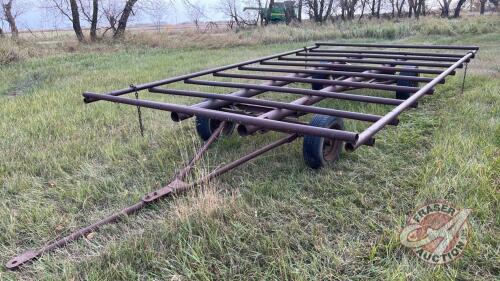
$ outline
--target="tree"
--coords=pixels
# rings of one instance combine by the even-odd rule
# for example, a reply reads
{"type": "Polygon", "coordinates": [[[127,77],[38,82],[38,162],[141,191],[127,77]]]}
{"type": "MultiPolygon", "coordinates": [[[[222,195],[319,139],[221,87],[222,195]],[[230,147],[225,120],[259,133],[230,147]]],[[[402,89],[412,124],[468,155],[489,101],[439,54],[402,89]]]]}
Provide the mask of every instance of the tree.
{"type": "MultiPolygon", "coordinates": [[[[1,18],[5,20],[9,25],[11,33],[12,38],[18,38],[18,33],[19,35],[18,29],[16,23],[16,19],[19,14],[19,13],[13,11],[13,6],[14,0],[1,0],[0,2],[2,5],[2,11],[1,18]]],[[[3,35],[3,31],[2,29],[2,33],[3,35]]]]}
{"type": "Polygon", "coordinates": [[[369,0],[360,0],[363,2],[361,2],[362,4],[360,16],[359,15],[358,21],[359,21],[363,18],[365,10],[365,8],[368,1],[369,3],[369,0]]]}
{"type": "Polygon", "coordinates": [[[130,15],[134,13],[133,11],[134,5],[138,0],[52,0],[44,0],[48,4],[45,8],[49,10],[54,11],[58,14],[68,19],[71,23],[77,39],[81,42],[85,42],[85,36],[82,29],[81,19],[88,22],[90,26],[90,37],[91,41],[97,40],[97,32],[100,19],[104,16],[107,20],[110,26],[103,32],[103,36],[108,30],[113,30],[113,37],[118,38],[122,37],[125,31],[130,15]]]}
{"type": "MultiPolygon", "coordinates": [[[[354,18],[354,15],[356,10],[356,6],[358,2],[358,0],[340,0],[341,14],[342,19],[346,19],[350,20],[354,18]]],[[[334,1],[329,1],[332,2],[334,1]]]]}
{"type": "Polygon", "coordinates": [[[397,17],[400,18],[402,15],[403,9],[404,3],[405,5],[405,0],[396,0],[397,17]]]}
{"type": "Polygon", "coordinates": [[[90,24],[90,37],[91,41],[96,41],[97,39],[97,32],[99,17],[99,0],[79,0],[80,7],[81,13],[82,14],[84,19],[90,24]],[[92,12],[90,13],[87,11],[91,10],[92,12]]]}
{"type": "Polygon", "coordinates": [[[133,15],[133,8],[137,0],[127,0],[124,7],[119,20],[118,21],[118,25],[113,35],[114,38],[122,38],[124,35],[129,18],[132,13],[133,15]]]}
{"type": "Polygon", "coordinates": [[[85,40],[83,32],[81,26],[80,22],[80,18],[78,6],[76,2],[76,0],[69,0],[71,9],[71,13],[72,21],[73,28],[78,39],[81,42],[85,40]]]}
{"type": "Polygon", "coordinates": [[[115,31],[116,32],[117,27],[116,27],[118,19],[121,15],[122,11],[121,6],[121,1],[113,0],[107,0],[102,2],[100,6],[101,8],[101,13],[103,14],[107,21],[109,26],[107,27],[103,33],[103,37],[110,29],[114,35],[115,31]]]}
{"type": "Polygon", "coordinates": [[[303,4],[303,0],[299,0],[297,6],[298,4],[298,13],[297,18],[298,16],[297,20],[300,22],[302,22],[302,12],[303,4]]]}
{"type": "MultiPolygon", "coordinates": [[[[141,6],[144,11],[151,19],[154,23],[156,27],[158,32],[160,32],[162,22],[168,13],[170,1],[164,0],[150,0],[148,1],[142,2],[141,6]]],[[[185,3],[189,1],[185,0],[185,3]]]]}
{"type": "Polygon", "coordinates": [[[90,32],[91,40],[96,40],[97,36],[97,31],[98,13],[99,11],[98,6],[98,0],[93,0],[93,14],[92,19],[90,32]]]}
{"type": "MultiPolygon", "coordinates": [[[[426,14],[426,5],[425,0],[413,0],[413,4],[414,2],[416,6],[413,7],[414,11],[414,16],[418,19],[421,14],[425,16],[426,14]]],[[[410,15],[411,17],[411,12],[410,15]]]]}
{"type": "Polygon", "coordinates": [[[376,15],[377,13],[377,18],[381,18],[380,17],[381,4],[382,0],[378,0],[377,3],[377,8],[376,15]]]}
{"type": "Polygon", "coordinates": [[[237,12],[242,10],[239,5],[240,3],[235,0],[219,0],[219,1],[216,8],[222,13],[231,19],[228,25],[231,28],[233,28],[234,24],[239,27],[246,25],[246,22],[244,18],[237,12]]]}
{"type": "Polygon", "coordinates": [[[466,0],[459,0],[455,8],[453,17],[456,18],[458,18],[460,16],[460,12],[462,8],[463,5],[465,4],[466,0]]]}
{"type": "Polygon", "coordinates": [[[200,28],[200,21],[204,18],[206,18],[205,8],[202,4],[198,2],[194,2],[186,0],[183,1],[186,10],[186,14],[189,19],[195,24],[197,30],[201,29],[200,28]]]}
{"type": "Polygon", "coordinates": [[[498,11],[499,4],[499,0],[489,0],[489,2],[493,4],[495,12],[496,11],[498,11]]]}
{"type": "Polygon", "coordinates": [[[76,0],[46,0],[50,4],[45,8],[55,11],[60,14],[67,18],[72,24],[73,29],[78,40],[81,42],[85,41],[85,38],[82,29],[80,21],[80,13],[78,4],[76,0]]]}
{"type": "MultiPolygon", "coordinates": [[[[449,17],[450,5],[452,0],[439,0],[438,2],[441,8],[441,17],[449,17]]],[[[479,0],[482,1],[486,1],[484,0],[479,0]]]]}
{"type": "Polygon", "coordinates": [[[417,0],[408,0],[408,17],[411,18],[412,16],[413,13],[417,19],[418,18],[417,9],[418,4],[417,0]]]}
{"type": "MultiPolygon", "coordinates": [[[[305,6],[307,7],[309,16],[314,22],[318,23],[322,23],[328,19],[328,17],[330,17],[332,13],[333,5],[334,0],[305,0],[305,6]]],[[[346,1],[358,1],[356,0],[343,0],[346,1]]]]}
{"type": "Polygon", "coordinates": [[[480,0],[480,13],[482,16],[485,12],[485,8],[487,1],[488,0],[480,0]]]}
{"type": "Polygon", "coordinates": [[[98,0],[93,0],[92,3],[93,3],[92,10],[92,14],[90,31],[90,35],[91,41],[96,41],[97,39],[97,30],[99,6],[98,0]]]}
{"type": "MultiPolygon", "coordinates": [[[[369,0],[368,4],[371,12],[370,17],[371,18],[375,17],[380,18],[380,14],[381,8],[382,0],[371,0],[371,4],[369,0]]],[[[389,1],[392,5],[392,1],[394,0],[389,0],[389,1]]]]}

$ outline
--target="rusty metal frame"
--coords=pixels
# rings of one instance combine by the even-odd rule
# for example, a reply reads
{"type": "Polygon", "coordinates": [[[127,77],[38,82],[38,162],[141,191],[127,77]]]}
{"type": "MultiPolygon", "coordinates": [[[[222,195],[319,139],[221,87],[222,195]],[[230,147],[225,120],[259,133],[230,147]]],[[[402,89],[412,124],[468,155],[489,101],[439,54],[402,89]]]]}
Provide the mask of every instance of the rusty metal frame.
{"type": "Polygon", "coordinates": [[[130,87],[102,94],[83,92],[84,102],[106,101],[172,112],[171,119],[177,122],[196,116],[220,120],[220,125],[182,170],[178,171],[171,182],[162,188],[145,195],[141,201],[91,225],[78,230],[65,237],[34,251],[28,251],[10,260],[5,267],[15,269],[45,253],[67,244],[106,224],[115,222],[164,197],[179,193],[206,182],[243,164],[268,151],[294,141],[303,135],[316,136],[344,141],[346,150],[352,151],[364,145],[374,145],[374,135],[388,125],[399,125],[398,116],[407,109],[417,106],[418,100],[425,95],[433,93],[436,85],[445,83],[447,76],[454,75],[457,69],[473,59],[479,48],[474,46],[326,43],[317,43],[312,46],[256,59],[130,87]],[[240,136],[248,136],[260,130],[269,130],[287,133],[285,137],[261,148],[217,169],[208,175],[192,183],[184,182],[187,174],[229,123],[237,123],[240,136]],[[362,132],[353,132],[311,126],[298,119],[308,114],[320,114],[341,117],[345,119],[372,123],[362,132]],[[395,107],[383,116],[373,114],[312,106],[326,99],[369,103],[395,107]],[[193,105],[181,105],[156,101],[123,97],[123,95],[145,90],[158,94],[202,98],[206,100],[193,105]],[[238,90],[227,94],[180,89],[171,84],[180,84],[217,88],[219,92],[230,87],[238,90]],[[364,89],[392,92],[396,91],[411,94],[407,100],[401,100],[377,94],[352,93],[364,89]],[[255,97],[271,91],[279,96],[299,94],[300,98],[288,103],[255,97]],[[305,89],[302,84],[321,85],[321,90],[305,89]],[[399,86],[397,81],[410,81],[419,86],[399,86]],[[209,75],[213,78],[223,78],[224,81],[198,79],[209,75]],[[283,76],[268,73],[285,73],[283,76]],[[238,82],[226,80],[239,78],[238,82]],[[262,81],[254,84],[248,80],[262,81]],[[419,74],[412,77],[406,73],[419,74]],[[417,52],[412,49],[426,50],[417,52]]]}

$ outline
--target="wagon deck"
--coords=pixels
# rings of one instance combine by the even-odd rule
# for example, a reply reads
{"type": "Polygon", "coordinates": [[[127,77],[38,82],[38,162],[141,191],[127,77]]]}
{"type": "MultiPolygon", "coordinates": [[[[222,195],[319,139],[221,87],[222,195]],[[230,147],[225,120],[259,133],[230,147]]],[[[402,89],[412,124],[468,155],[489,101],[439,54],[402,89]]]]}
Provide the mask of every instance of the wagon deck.
{"type": "Polygon", "coordinates": [[[362,44],[316,43],[314,46],[243,62],[136,86],[104,94],[84,93],[85,101],[90,102],[102,100],[168,111],[172,111],[172,120],[179,121],[195,116],[237,123],[237,132],[243,136],[249,135],[261,129],[331,138],[345,141],[347,150],[353,150],[363,145],[373,145],[374,135],[387,125],[396,125],[398,115],[408,108],[416,106],[417,102],[422,96],[433,93],[436,85],[444,83],[447,76],[454,75],[457,68],[461,68],[474,57],[478,47],[472,46],[362,44]],[[314,127],[285,119],[311,113],[326,115],[374,123],[361,133],[314,127]],[[311,106],[325,99],[334,99],[377,104],[391,105],[396,107],[384,116],[311,106]],[[207,100],[191,106],[125,98],[120,96],[142,90],[147,90],[152,93],[203,98],[207,100]],[[175,83],[208,86],[220,92],[220,88],[237,89],[229,94],[176,89],[175,83]],[[288,103],[254,98],[267,92],[299,96],[295,101],[288,103]],[[380,96],[349,93],[361,89],[373,89],[383,91],[395,92],[406,99],[389,98],[380,96]],[[232,82],[214,81],[211,77],[232,78],[232,82]],[[313,89],[306,89],[295,86],[299,84],[311,84],[313,89]],[[240,81],[243,79],[256,81],[252,83],[240,81]],[[424,49],[425,51],[411,51],[414,49],[424,49]]]}
{"type": "Polygon", "coordinates": [[[479,47],[473,46],[423,45],[356,44],[342,43],[317,43],[312,46],[270,56],[139,85],[132,85],[127,88],[102,94],[87,92],[83,94],[85,103],[105,101],[171,112],[172,120],[178,122],[196,116],[196,128],[199,135],[205,142],[188,164],[177,172],[170,183],[160,189],[145,195],[140,202],[91,225],[78,230],[65,237],[34,251],[28,251],[10,260],[6,266],[12,270],[46,252],[64,245],[106,224],[115,222],[128,215],[161,198],[184,191],[196,185],[210,180],[270,150],[303,137],[303,150],[305,163],[312,168],[321,168],[326,162],[336,160],[342,147],[350,151],[365,145],[375,145],[374,136],[387,125],[395,125],[399,123],[398,117],[403,111],[416,106],[423,96],[434,93],[435,87],[444,83],[446,78],[473,59],[479,47]],[[209,147],[217,138],[232,132],[235,127],[240,136],[248,136],[260,131],[276,131],[286,133],[284,137],[219,168],[193,183],[183,182],[186,176],[209,147]],[[387,114],[379,115],[313,106],[326,99],[385,105],[393,107],[387,114]],[[204,100],[192,105],[184,105],[161,102],[124,96],[146,90],[161,95],[196,97],[204,100]],[[344,119],[371,123],[361,132],[346,131],[344,125],[344,119]],[[291,103],[257,97],[271,92],[278,96],[297,97],[291,103]],[[179,89],[179,84],[206,87],[206,91],[179,89]],[[300,117],[314,113],[311,121],[307,123],[300,117]],[[366,89],[377,90],[368,94],[360,94],[366,89]]]}

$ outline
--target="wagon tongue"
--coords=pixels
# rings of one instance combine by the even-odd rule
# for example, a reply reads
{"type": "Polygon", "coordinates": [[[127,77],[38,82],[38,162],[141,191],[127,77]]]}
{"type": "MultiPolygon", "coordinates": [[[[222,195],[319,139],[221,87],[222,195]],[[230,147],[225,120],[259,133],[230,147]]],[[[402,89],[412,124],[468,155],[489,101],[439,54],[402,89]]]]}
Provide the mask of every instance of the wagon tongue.
{"type": "Polygon", "coordinates": [[[143,197],[142,201],[147,202],[151,202],[158,199],[166,196],[177,191],[179,191],[190,187],[192,185],[176,178],[170,183],[166,186],[156,191],[150,193],[143,197]]]}
{"type": "Polygon", "coordinates": [[[10,260],[6,265],[7,268],[10,269],[14,269],[27,262],[33,259],[41,254],[38,250],[38,252],[33,251],[29,250],[31,251],[27,251],[20,255],[10,260]]]}

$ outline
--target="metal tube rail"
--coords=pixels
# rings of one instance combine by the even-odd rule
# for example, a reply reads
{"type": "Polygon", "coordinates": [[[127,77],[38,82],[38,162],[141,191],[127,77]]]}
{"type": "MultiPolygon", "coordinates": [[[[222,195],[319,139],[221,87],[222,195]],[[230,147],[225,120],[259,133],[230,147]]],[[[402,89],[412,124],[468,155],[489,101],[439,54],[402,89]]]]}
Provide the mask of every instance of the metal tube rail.
{"type": "MultiPolygon", "coordinates": [[[[222,121],[217,128],[212,134],[207,141],[205,141],[203,145],[195,154],[184,168],[178,171],[174,177],[177,180],[183,181],[189,173],[194,167],[195,163],[200,160],[203,155],[209,148],[219,137],[227,125],[227,121],[222,121]]],[[[150,197],[145,196],[149,199],[153,198],[155,196],[154,191],[150,197]]]]}
{"type": "MultiPolygon", "coordinates": [[[[248,112],[236,109],[229,108],[225,107],[218,109],[219,110],[225,112],[232,113],[249,116],[254,117],[258,117],[263,112],[248,112]]],[[[300,113],[295,116],[291,116],[284,118],[279,121],[281,121],[289,123],[305,125],[308,125],[308,123],[299,121],[297,118],[306,114],[300,113]]],[[[252,106],[250,105],[238,104],[235,106],[238,107],[241,105],[243,105],[243,107],[248,106],[252,106]]],[[[274,108],[269,109],[271,110],[263,111],[266,112],[273,110],[274,108]]]]}
{"type": "MultiPolygon", "coordinates": [[[[242,66],[237,69],[246,71],[269,72],[294,73],[320,74],[325,75],[346,76],[355,77],[373,78],[378,79],[386,79],[398,81],[399,80],[409,81],[424,82],[430,82],[434,78],[414,76],[397,75],[389,74],[371,73],[367,73],[344,71],[327,70],[311,69],[287,68],[259,67],[246,66],[242,66]]],[[[442,84],[446,81],[443,80],[439,82],[442,84]]]]}
{"type": "Polygon", "coordinates": [[[459,59],[466,54],[457,54],[443,53],[421,52],[398,51],[372,50],[349,50],[341,49],[343,50],[329,49],[312,49],[307,52],[311,53],[324,52],[333,53],[337,53],[368,54],[377,54],[398,55],[402,55],[423,56],[446,57],[455,58],[459,59]]]}
{"type": "MultiPolygon", "coordinates": [[[[344,69],[364,71],[369,70],[376,70],[386,72],[397,72],[406,71],[415,73],[436,74],[441,74],[443,71],[436,69],[412,68],[397,67],[383,66],[355,65],[336,64],[314,63],[302,63],[279,61],[263,61],[259,64],[266,65],[289,66],[312,67],[322,67],[332,69],[344,69]]],[[[449,74],[454,76],[455,71],[449,74]]]]}
{"type": "MultiPolygon", "coordinates": [[[[263,90],[267,87],[274,87],[279,89],[284,86],[290,84],[290,82],[282,81],[268,81],[258,85],[254,85],[255,87],[251,88],[239,87],[244,89],[233,92],[227,95],[243,97],[251,97],[256,96],[263,93],[268,90],[263,90]]],[[[198,107],[202,108],[215,109],[223,107],[231,104],[230,102],[219,100],[207,100],[191,106],[193,107],[198,107]]],[[[171,119],[176,122],[178,122],[192,117],[193,116],[176,112],[171,112],[171,119]]],[[[311,76],[307,74],[296,73],[287,76],[292,77],[303,77],[301,78],[311,76]]]]}
{"type": "Polygon", "coordinates": [[[278,140],[255,151],[248,154],[233,162],[219,168],[208,175],[204,178],[197,182],[199,183],[206,182],[231,170],[239,166],[244,163],[249,161],[257,157],[262,154],[282,145],[292,142],[298,138],[298,135],[293,134],[278,140]]]}
{"type": "Polygon", "coordinates": [[[425,85],[425,86],[387,114],[380,120],[376,122],[366,129],[359,135],[359,139],[354,143],[346,143],[346,149],[351,151],[356,149],[362,145],[368,142],[372,139],[374,135],[388,124],[395,118],[405,110],[412,104],[418,101],[426,92],[437,84],[440,79],[442,79],[448,75],[461,64],[474,55],[475,51],[471,51],[459,60],[449,68],[435,78],[429,83],[425,85]]]}
{"type": "Polygon", "coordinates": [[[98,229],[104,225],[110,224],[118,221],[138,211],[144,207],[146,203],[141,201],[133,205],[123,209],[102,220],[80,229],[48,245],[37,250],[29,250],[13,258],[7,262],[6,267],[9,269],[14,269],[34,259],[47,252],[49,252],[55,249],[63,246],[89,233],[98,229]]]}
{"type": "MultiPolygon", "coordinates": [[[[237,97],[233,96],[192,91],[179,90],[160,88],[152,88],[148,91],[155,93],[178,95],[203,98],[224,100],[239,103],[243,103],[247,104],[274,107],[273,109],[287,109],[305,113],[310,113],[327,115],[368,122],[377,122],[382,116],[377,115],[354,112],[317,107],[300,105],[288,103],[250,98],[237,97]]],[[[398,119],[393,121],[392,125],[398,125],[398,119]]]]}
{"type": "MultiPolygon", "coordinates": [[[[373,96],[366,96],[362,95],[345,93],[335,92],[329,92],[322,90],[314,90],[304,89],[285,87],[271,86],[250,84],[242,83],[238,83],[230,88],[236,88],[251,89],[260,90],[264,92],[275,92],[292,94],[322,97],[354,101],[371,103],[389,105],[399,105],[404,101],[396,99],[373,96]]],[[[207,101],[204,103],[212,102],[214,101],[207,101]]],[[[201,103],[196,105],[201,105],[201,103]]]]}
{"type": "MultiPolygon", "coordinates": [[[[295,112],[288,110],[274,110],[258,116],[261,118],[266,119],[280,120],[289,116],[295,112]]],[[[294,104],[309,105],[309,106],[319,102],[326,98],[323,97],[313,96],[305,96],[292,102],[294,104]]],[[[257,126],[249,125],[245,125],[241,124],[237,128],[238,133],[243,136],[252,134],[261,129],[257,126]]],[[[349,88],[344,86],[337,85],[333,86],[329,86],[322,89],[322,91],[329,92],[343,91],[349,88]]],[[[350,77],[342,81],[347,82],[356,82],[363,81],[363,78],[357,77],[350,77]]],[[[371,142],[368,142],[365,144],[370,145],[375,141],[372,140],[371,142]]],[[[340,77],[336,80],[341,79],[340,77]]]]}
{"type": "MultiPolygon", "coordinates": [[[[254,113],[260,113],[267,112],[274,109],[275,108],[269,107],[259,106],[246,104],[244,103],[240,103],[234,105],[236,108],[242,111],[254,113]]],[[[233,105],[231,105],[227,106],[229,107],[224,107],[219,110],[230,109],[228,108],[232,109],[233,105]]]]}
{"type": "Polygon", "coordinates": [[[105,100],[117,103],[125,104],[161,110],[182,113],[190,115],[196,115],[223,121],[235,122],[237,123],[256,126],[285,133],[296,133],[302,135],[309,135],[337,139],[345,141],[355,142],[359,136],[355,133],[346,131],[314,127],[305,125],[293,124],[280,121],[263,119],[256,117],[252,117],[231,113],[223,112],[216,110],[186,106],[142,100],[109,95],[90,93],[86,92],[82,96],[97,100],[105,100]]]}
{"type": "Polygon", "coordinates": [[[477,46],[468,46],[446,45],[425,45],[403,44],[370,44],[364,43],[366,44],[360,43],[343,43],[323,42],[319,42],[314,44],[317,46],[328,46],[351,47],[363,47],[386,48],[397,48],[420,49],[436,49],[459,50],[466,50],[468,51],[477,50],[480,48],[477,46]]]}
{"type": "MultiPolygon", "coordinates": [[[[246,61],[229,65],[213,68],[193,73],[178,76],[166,79],[148,83],[136,85],[134,87],[130,87],[105,93],[103,94],[114,96],[118,96],[150,88],[173,83],[188,79],[205,75],[210,74],[214,72],[227,70],[230,69],[271,59],[277,58],[277,57],[291,54],[306,50],[311,50],[317,48],[317,46],[311,46],[307,47],[282,53],[259,58],[246,61]]],[[[83,101],[86,103],[90,103],[96,100],[86,99],[83,101]]]]}
{"type": "MultiPolygon", "coordinates": [[[[419,89],[418,87],[398,86],[381,84],[364,82],[358,82],[339,80],[320,79],[310,78],[292,78],[281,76],[255,75],[244,74],[222,73],[213,73],[214,76],[219,77],[237,78],[248,79],[266,80],[277,81],[286,81],[296,83],[308,83],[313,84],[315,83],[323,85],[336,85],[357,88],[363,88],[383,90],[392,91],[398,91],[408,93],[416,93],[419,89]]],[[[208,82],[209,83],[214,82],[212,81],[195,80],[189,79],[184,82],[192,84],[196,84],[208,82]]],[[[216,82],[217,84],[222,86],[226,83],[230,85],[234,84],[231,82],[216,82]]],[[[433,91],[430,91],[431,94],[433,91]]]]}
{"type": "Polygon", "coordinates": [[[395,55],[373,54],[364,54],[363,52],[355,53],[342,53],[320,52],[318,49],[318,52],[307,52],[309,53],[301,52],[295,54],[298,56],[321,57],[333,57],[366,58],[371,58],[394,59],[410,60],[425,61],[440,61],[451,62],[455,62],[460,58],[443,57],[423,56],[401,55],[395,55]]]}
{"type": "Polygon", "coordinates": [[[430,67],[437,67],[448,68],[453,64],[447,63],[420,62],[414,62],[398,60],[379,60],[365,59],[361,59],[325,58],[327,57],[320,58],[298,57],[288,57],[284,56],[282,57],[278,57],[278,60],[283,61],[302,61],[309,62],[307,61],[318,62],[338,62],[353,63],[376,64],[399,65],[421,66],[430,67]]]}
{"type": "Polygon", "coordinates": [[[6,265],[7,268],[13,270],[37,258],[43,254],[47,253],[74,241],[82,237],[91,232],[96,231],[105,225],[117,222],[139,211],[150,204],[158,200],[173,194],[179,194],[188,190],[193,187],[207,182],[214,178],[240,166],[273,149],[288,143],[292,142],[298,138],[298,135],[294,134],[289,135],[256,150],[230,163],[215,170],[208,175],[192,183],[186,183],[180,180],[178,176],[185,177],[186,174],[200,157],[217,138],[223,126],[220,126],[217,130],[196,154],[183,170],[179,172],[172,182],[165,186],[144,196],[141,201],[112,214],[105,218],[85,227],[79,229],[62,238],[37,249],[26,251],[8,261],[6,265]]]}
{"type": "MultiPolygon", "coordinates": [[[[230,103],[220,100],[216,101],[212,100],[210,101],[205,101],[191,106],[193,107],[208,108],[220,108],[229,105],[230,103]]],[[[259,90],[255,88],[251,90],[250,89],[246,89],[231,93],[230,95],[246,97],[252,97],[265,92],[267,90],[259,90]]],[[[185,114],[173,112],[172,111],[171,118],[173,121],[178,122],[189,118],[193,116],[185,114]]],[[[290,84],[290,82],[282,81],[271,81],[267,82],[263,82],[260,86],[274,86],[281,87],[290,84]]],[[[299,73],[294,73],[286,76],[293,77],[297,77],[302,78],[309,77],[309,74],[299,73]]],[[[313,47],[309,47],[308,51],[314,49],[313,47]]]]}

